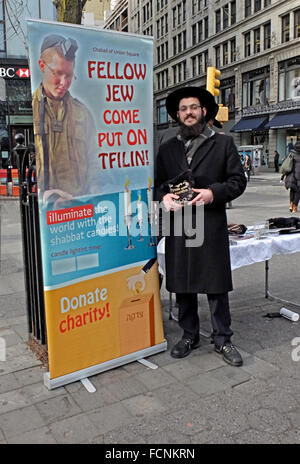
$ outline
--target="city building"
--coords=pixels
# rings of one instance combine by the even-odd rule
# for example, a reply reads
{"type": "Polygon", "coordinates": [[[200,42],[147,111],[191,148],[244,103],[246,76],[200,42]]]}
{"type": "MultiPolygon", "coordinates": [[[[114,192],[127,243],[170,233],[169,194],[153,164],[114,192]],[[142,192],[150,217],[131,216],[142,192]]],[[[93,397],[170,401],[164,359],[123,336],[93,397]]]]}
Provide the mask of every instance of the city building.
{"type": "Polygon", "coordinates": [[[111,2],[111,12],[105,24],[105,28],[117,31],[124,32],[133,32],[129,30],[128,23],[129,12],[131,8],[132,4],[126,0],[115,0],[111,2]]]}
{"type": "Polygon", "coordinates": [[[128,17],[128,32],[154,36],[154,90],[156,146],[174,124],[167,115],[165,103],[168,93],[183,85],[206,86],[206,70],[208,66],[214,66],[222,72],[221,76],[220,95],[216,100],[229,108],[229,121],[224,124],[222,130],[233,135],[237,145],[263,145],[262,164],[272,165],[274,150],[278,150],[282,159],[286,155],[290,142],[294,143],[300,131],[300,6],[298,0],[136,0],[128,1],[120,0],[115,8],[106,27],[114,28],[114,24],[120,24],[120,7],[125,10],[128,17]]]}
{"type": "Polygon", "coordinates": [[[82,20],[82,24],[87,26],[89,25],[103,27],[106,19],[109,17],[111,6],[111,0],[87,0],[85,5],[83,9],[82,20]]]}
{"type": "Polygon", "coordinates": [[[25,18],[38,18],[42,19],[55,20],[56,15],[56,11],[52,2],[46,2],[42,0],[28,0],[25,2],[21,0],[0,0],[0,167],[5,168],[10,165],[16,166],[16,161],[12,150],[16,143],[14,137],[17,133],[24,133],[26,144],[33,142],[33,124],[31,99],[30,74],[28,62],[27,38],[26,40],[27,29],[25,18]]]}

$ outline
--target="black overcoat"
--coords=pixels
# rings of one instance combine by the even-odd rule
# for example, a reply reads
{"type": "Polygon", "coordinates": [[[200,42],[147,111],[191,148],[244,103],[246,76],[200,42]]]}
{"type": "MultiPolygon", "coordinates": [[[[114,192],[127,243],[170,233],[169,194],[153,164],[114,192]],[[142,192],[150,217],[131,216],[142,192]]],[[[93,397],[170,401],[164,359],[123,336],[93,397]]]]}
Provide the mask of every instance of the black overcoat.
{"type": "Polygon", "coordinates": [[[195,153],[190,166],[187,161],[183,142],[174,137],[161,145],[156,159],[155,182],[155,199],[160,202],[166,193],[165,185],[167,181],[174,178],[186,170],[191,169],[197,188],[210,188],[215,198],[211,204],[204,207],[204,240],[202,245],[197,247],[186,247],[186,236],[167,236],[165,247],[166,277],[166,287],[170,292],[181,293],[201,293],[212,294],[223,293],[232,290],[232,284],[226,211],[225,207],[226,203],[233,200],[242,194],[246,187],[246,178],[232,137],[216,133],[211,137],[205,140],[195,153]]]}

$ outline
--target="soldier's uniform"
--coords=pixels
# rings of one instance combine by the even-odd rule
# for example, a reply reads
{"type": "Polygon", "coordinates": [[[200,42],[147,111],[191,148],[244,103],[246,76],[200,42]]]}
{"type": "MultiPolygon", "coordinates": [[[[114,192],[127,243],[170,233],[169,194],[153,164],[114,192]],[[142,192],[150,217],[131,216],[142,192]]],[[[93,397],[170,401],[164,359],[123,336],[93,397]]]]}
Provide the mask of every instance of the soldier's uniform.
{"type": "Polygon", "coordinates": [[[92,115],[85,105],[73,97],[67,92],[62,100],[56,101],[44,96],[44,115],[43,122],[41,122],[41,94],[42,90],[41,85],[33,94],[34,129],[36,152],[36,163],[39,189],[43,190],[60,189],[75,196],[91,193],[95,188],[93,176],[95,172],[94,164],[97,156],[95,138],[95,127],[92,115]],[[48,156],[48,161],[45,166],[44,156],[48,156]],[[42,123],[45,132],[42,138],[42,123]],[[43,137],[47,154],[43,147],[43,137]]]}

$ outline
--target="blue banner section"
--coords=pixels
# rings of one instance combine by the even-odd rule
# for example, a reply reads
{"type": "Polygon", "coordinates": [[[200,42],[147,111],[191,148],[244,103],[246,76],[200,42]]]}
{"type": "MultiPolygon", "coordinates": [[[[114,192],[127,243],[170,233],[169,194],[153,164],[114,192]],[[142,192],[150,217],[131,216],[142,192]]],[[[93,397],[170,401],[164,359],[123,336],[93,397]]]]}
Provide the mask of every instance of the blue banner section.
{"type": "Polygon", "coordinates": [[[152,198],[152,191],[148,188],[106,195],[85,197],[67,202],[64,208],[54,209],[49,205],[40,208],[40,217],[42,241],[44,284],[47,288],[89,276],[136,263],[149,260],[156,257],[155,237],[151,233],[154,218],[148,205],[152,198]]]}

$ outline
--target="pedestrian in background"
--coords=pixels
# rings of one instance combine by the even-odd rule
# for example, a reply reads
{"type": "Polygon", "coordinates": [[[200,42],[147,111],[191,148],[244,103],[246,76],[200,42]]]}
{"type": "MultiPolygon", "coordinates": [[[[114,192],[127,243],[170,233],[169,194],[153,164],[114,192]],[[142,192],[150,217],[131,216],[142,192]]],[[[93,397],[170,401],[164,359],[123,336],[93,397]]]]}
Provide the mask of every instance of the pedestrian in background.
{"type": "Polygon", "coordinates": [[[279,171],[279,154],[277,150],[275,150],[274,155],[274,164],[275,172],[278,173],[279,171]]]}
{"type": "Polygon", "coordinates": [[[245,173],[247,177],[248,183],[250,180],[250,176],[252,167],[251,163],[251,159],[249,155],[247,154],[246,154],[244,166],[245,173]]]}
{"type": "Polygon", "coordinates": [[[285,185],[286,189],[290,189],[290,205],[289,210],[293,213],[297,213],[297,209],[300,197],[300,140],[298,140],[295,145],[291,153],[293,156],[293,167],[290,173],[286,175],[285,180],[285,185]]]}

